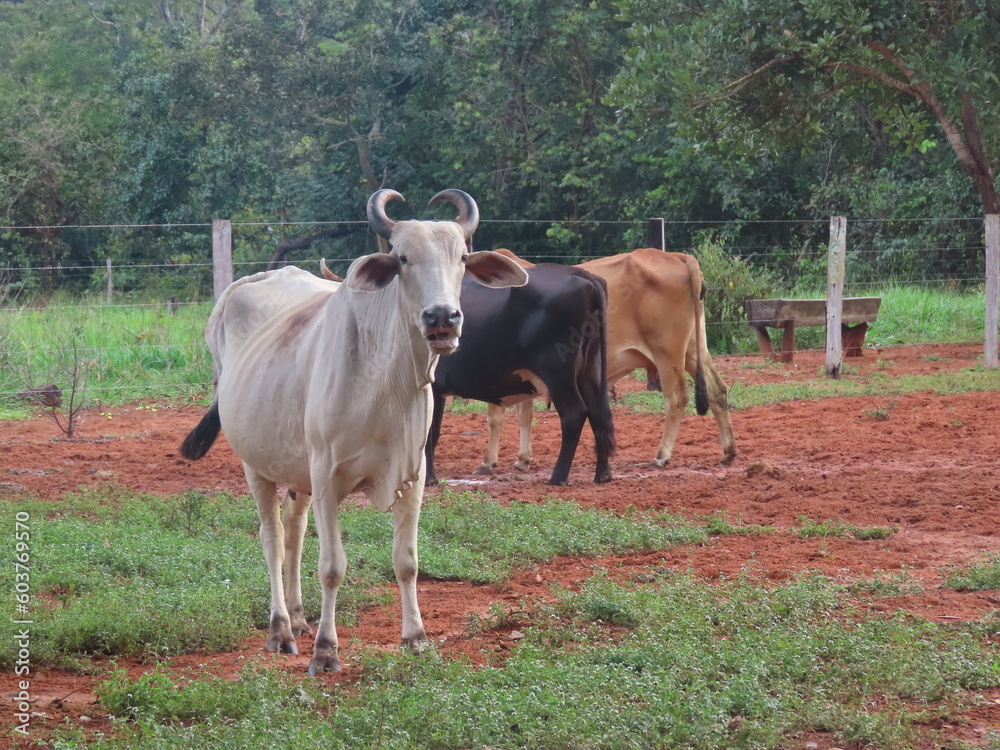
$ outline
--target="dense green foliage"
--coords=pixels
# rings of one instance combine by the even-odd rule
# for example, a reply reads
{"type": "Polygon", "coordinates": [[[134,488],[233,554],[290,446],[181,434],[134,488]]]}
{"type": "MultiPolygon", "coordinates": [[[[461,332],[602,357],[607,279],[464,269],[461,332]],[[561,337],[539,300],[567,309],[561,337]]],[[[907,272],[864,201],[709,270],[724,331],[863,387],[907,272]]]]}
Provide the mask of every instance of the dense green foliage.
{"type": "MultiPolygon", "coordinates": [[[[695,11],[678,3],[646,0],[536,3],[525,0],[421,0],[346,2],[327,0],[242,0],[237,2],[28,0],[0,5],[0,292],[101,283],[92,271],[110,257],[117,264],[170,262],[186,293],[198,288],[200,274],[183,265],[208,259],[205,225],[215,218],[232,219],[237,261],[260,263],[281,257],[354,257],[374,246],[358,229],[364,200],[380,185],[401,189],[411,203],[392,207],[402,216],[433,214],[422,204],[441,187],[461,187],[474,195],[483,210],[479,246],[508,246],[529,257],[599,257],[646,244],[643,220],[654,215],[668,218],[668,246],[686,251],[709,229],[729,254],[773,253],[780,276],[791,281],[812,271],[808,253],[826,242],[825,218],[833,213],[897,222],[859,236],[855,247],[873,267],[914,278],[979,268],[982,224],[939,219],[982,215],[985,184],[965,167],[951,125],[996,172],[1000,117],[996,117],[997,11],[975,0],[943,5],[922,0],[888,3],[708,3],[695,11]],[[845,64],[871,64],[880,74],[896,73],[889,62],[847,56],[855,27],[900,54],[930,81],[948,119],[938,116],[916,82],[902,88],[847,84],[845,64]],[[732,88],[734,80],[781,54],[795,59],[751,80],[759,85],[732,88]],[[134,226],[169,223],[171,230],[134,226]]],[[[120,289],[160,283],[162,279],[124,277],[120,289]]]]}

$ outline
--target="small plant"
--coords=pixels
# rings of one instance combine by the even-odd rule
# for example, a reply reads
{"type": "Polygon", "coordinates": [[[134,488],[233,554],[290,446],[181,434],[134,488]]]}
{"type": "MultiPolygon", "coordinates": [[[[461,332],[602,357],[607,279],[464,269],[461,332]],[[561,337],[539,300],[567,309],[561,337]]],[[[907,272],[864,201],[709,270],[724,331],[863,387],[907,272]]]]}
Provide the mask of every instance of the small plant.
{"type": "Polygon", "coordinates": [[[19,398],[42,406],[48,416],[66,437],[72,438],[76,433],[82,411],[85,405],[91,365],[91,353],[84,341],[84,329],[78,326],[61,333],[54,348],[50,353],[47,370],[40,373],[33,368],[26,356],[17,358],[8,346],[2,347],[4,365],[21,384],[22,390],[17,394],[19,398]],[[38,384],[52,381],[46,385],[38,384]]]}
{"type": "Polygon", "coordinates": [[[866,541],[886,538],[896,531],[896,528],[874,527],[860,527],[841,520],[829,520],[818,523],[805,516],[799,516],[801,527],[795,531],[800,538],[841,538],[851,535],[860,541],[866,541]]]}
{"type": "Polygon", "coordinates": [[[883,404],[870,409],[863,409],[862,414],[863,418],[876,421],[887,421],[891,416],[892,412],[897,406],[897,402],[893,401],[888,404],[883,404]]]}
{"type": "Polygon", "coordinates": [[[219,512],[212,500],[203,493],[195,491],[187,491],[178,496],[175,502],[165,504],[163,508],[163,526],[172,530],[180,530],[189,536],[194,536],[205,530],[214,529],[219,512]]]}
{"type": "Polygon", "coordinates": [[[995,589],[1000,588],[1000,554],[993,557],[984,563],[972,565],[966,568],[954,568],[941,572],[944,579],[944,585],[957,591],[971,591],[995,589]]]}
{"type": "Polygon", "coordinates": [[[902,571],[892,575],[887,575],[878,570],[873,578],[856,581],[848,586],[848,590],[852,593],[859,595],[890,597],[919,594],[924,590],[919,581],[906,571],[902,571]]]}
{"type": "Polygon", "coordinates": [[[755,524],[743,525],[741,516],[737,518],[735,525],[729,521],[728,514],[724,511],[719,511],[706,519],[706,530],[709,536],[747,534],[768,534],[777,533],[774,526],[763,526],[755,524]]]}
{"type": "Polygon", "coordinates": [[[866,541],[884,539],[889,537],[897,530],[895,527],[891,528],[873,526],[871,527],[851,527],[849,530],[852,535],[860,541],[866,541]]]}

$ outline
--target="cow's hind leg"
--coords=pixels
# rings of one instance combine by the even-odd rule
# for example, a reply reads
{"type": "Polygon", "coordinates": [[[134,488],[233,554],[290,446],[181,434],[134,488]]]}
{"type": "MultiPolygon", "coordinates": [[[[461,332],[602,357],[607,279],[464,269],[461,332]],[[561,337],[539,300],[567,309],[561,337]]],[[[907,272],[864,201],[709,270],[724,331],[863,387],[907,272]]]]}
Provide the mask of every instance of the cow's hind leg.
{"type": "Polygon", "coordinates": [[[298,653],[292,631],[289,614],[286,606],[282,580],[282,569],[285,551],[283,526],[280,517],[280,502],[276,484],[260,475],[244,462],[244,469],[248,484],[256,501],[260,523],[260,537],[269,573],[271,595],[269,629],[267,648],[271,650],[294,654],[298,653]]]}
{"type": "Polygon", "coordinates": [[[533,460],[531,441],[531,432],[534,413],[534,400],[530,399],[518,403],[515,407],[517,419],[519,426],[519,447],[517,459],[513,467],[519,471],[528,471],[533,460]]]}
{"type": "Polygon", "coordinates": [[[553,485],[563,485],[567,483],[569,474],[582,431],[588,415],[586,406],[576,384],[572,382],[554,387],[549,381],[545,381],[554,405],[559,416],[561,429],[561,444],[556,464],[548,484],[553,485]]]}
{"type": "Polygon", "coordinates": [[[289,612],[292,635],[297,636],[313,632],[305,615],[301,592],[301,564],[304,538],[308,521],[308,512],[312,499],[310,495],[303,493],[296,493],[289,491],[285,500],[282,521],[284,527],[285,561],[284,571],[285,575],[284,591],[286,606],[289,612]]]}
{"type": "MultiPolygon", "coordinates": [[[[706,347],[701,356],[702,371],[708,404],[718,428],[723,452],[722,465],[731,465],[738,453],[730,417],[728,398],[728,388],[716,369],[706,347]]],[[[696,355],[694,336],[687,351],[685,368],[692,378],[697,378],[698,359],[696,355]]]]}
{"type": "Polygon", "coordinates": [[[394,570],[400,590],[402,614],[402,645],[419,649],[425,644],[427,639],[417,601],[416,583],[418,572],[417,530],[424,482],[418,480],[405,490],[392,508],[394,535],[392,557],[394,570]]]}
{"type": "Polygon", "coordinates": [[[498,463],[499,449],[502,427],[505,417],[505,409],[499,405],[487,403],[488,441],[482,464],[475,470],[478,475],[492,475],[498,463]]]}

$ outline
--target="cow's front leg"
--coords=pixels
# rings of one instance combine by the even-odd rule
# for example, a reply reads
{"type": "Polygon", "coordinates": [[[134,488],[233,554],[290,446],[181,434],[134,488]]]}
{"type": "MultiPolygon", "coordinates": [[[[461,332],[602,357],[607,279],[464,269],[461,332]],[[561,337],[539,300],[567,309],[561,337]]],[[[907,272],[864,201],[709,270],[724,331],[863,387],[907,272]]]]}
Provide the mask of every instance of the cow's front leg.
{"type": "Polygon", "coordinates": [[[289,491],[286,497],[282,519],[284,530],[285,558],[284,572],[285,576],[284,591],[285,603],[289,614],[291,631],[294,636],[311,633],[302,602],[301,585],[301,564],[304,538],[308,521],[308,510],[312,501],[311,496],[305,493],[296,493],[289,491]]]}
{"type": "Polygon", "coordinates": [[[403,491],[402,496],[392,508],[394,537],[392,558],[394,570],[400,589],[402,616],[402,642],[404,646],[421,649],[427,640],[417,601],[416,583],[418,571],[417,530],[423,491],[423,480],[418,480],[408,489],[403,491]]]}
{"type": "Polygon", "coordinates": [[[308,669],[310,676],[326,671],[340,671],[341,667],[338,650],[338,642],[335,619],[337,594],[346,572],[346,558],[342,544],[339,520],[339,497],[333,496],[324,497],[315,496],[313,508],[318,530],[320,545],[319,576],[322,588],[321,614],[316,634],[313,656],[308,669]]]}
{"type": "Polygon", "coordinates": [[[269,573],[271,594],[269,628],[267,647],[270,650],[294,654],[298,653],[292,632],[289,615],[286,605],[282,582],[282,566],[284,559],[284,535],[280,514],[280,502],[276,484],[268,480],[244,463],[244,469],[248,484],[256,501],[260,523],[260,537],[269,573]]]}

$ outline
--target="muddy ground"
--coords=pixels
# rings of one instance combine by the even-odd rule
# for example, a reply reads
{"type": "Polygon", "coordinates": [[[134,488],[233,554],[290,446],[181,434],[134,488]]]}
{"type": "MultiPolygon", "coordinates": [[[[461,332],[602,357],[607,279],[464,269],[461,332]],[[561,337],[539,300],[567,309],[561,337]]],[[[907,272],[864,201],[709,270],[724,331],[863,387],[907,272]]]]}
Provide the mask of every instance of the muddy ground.
{"type": "MultiPolygon", "coordinates": [[[[522,602],[546,597],[553,582],[571,586],[603,567],[624,578],[650,566],[692,571],[710,581],[742,573],[777,583],[803,571],[816,571],[847,580],[906,570],[925,587],[922,594],[879,600],[871,606],[887,613],[903,610],[940,623],[977,619],[1000,607],[998,591],[958,593],[941,587],[942,570],[1000,553],[1000,392],[976,392],[951,396],[920,392],[907,395],[798,401],[734,410],[732,419],[740,455],[732,466],[722,466],[717,430],[711,417],[685,417],[669,468],[649,469],[662,430],[662,417],[616,408],[617,451],[612,484],[593,485],[593,444],[585,432],[567,487],[545,485],[559,441],[558,419],[553,411],[536,414],[534,467],[528,473],[511,470],[517,447],[516,420],[507,418],[498,473],[488,480],[474,474],[487,440],[484,414],[447,415],[437,459],[438,474],[456,488],[480,489],[501,500],[563,498],[614,512],[633,506],[702,518],[724,510],[731,522],[776,526],[779,530],[800,526],[800,517],[898,529],[886,540],[802,539],[790,534],[713,537],[706,543],[651,554],[597,559],[562,559],[523,571],[502,587],[420,580],[419,591],[426,630],[444,653],[464,654],[477,663],[495,661],[517,645],[509,631],[489,631],[470,637],[465,629],[471,613],[485,614],[495,601],[516,609],[522,602]]],[[[203,408],[150,402],[86,413],[78,438],[66,440],[46,418],[0,424],[0,500],[11,501],[27,494],[55,502],[67,491],[108,482],[163,497],[189,489],[247,492],[240,465],[223,440],[199,463],[180,459],[176,447],[201,416],[203,408]]],[[[43,747],[51,728],[65,721],[100,731],[111,728],[93,694],[96,678],[52,671],[33,674],[33,742],[16,741],[18,747],[43,747]]],[[[875,369],[891,379],[904,374],[971,368],[980,362],[981,346],[936,345],[867,350],[861,359],[848,360],[848,378],[863,377],[875,369]]],[[[823,353],[804,352],[790,365],[764,365],[760,356],[717,357],[716,364],[728,384],[822,379],[823,353]]],[[[180,657],[171,666],[235,676],[248,660],[261,659],[281,668],[304,672],[312,646],[308,636],[300,639],[301,656],[275,657],[264,652],[264,631],[248,639],[238,652],[180,657]]],[[[395,648],[399,638],[399,612],[380,607],[364,613],[356,628],[340,628],[345,671],[326,680],[348,681],[357,676],[350,657],[354,642],[395,648]]],[[[970,711],[945,733],[967,743],[982,742],[988,732],[1000,731],[1000,690],[986,694],[993,703],[970,711]]],[[[4,675],[2,690],[12,697],[16,686],[13,675],[4,675]]],[[[644,388],[641,382],[625,380],[618,392],[644,388]]],[[[809,738],[796,738],[788,747],[804,747],[809,738]]],[[[815,737],[818,747],[830,747],[829,738],[815,737]]],[[[16,742],[5,733],[0,747],[16,742]]],[[[130,664],[137,674],[150,665],[130,664]]]]}

